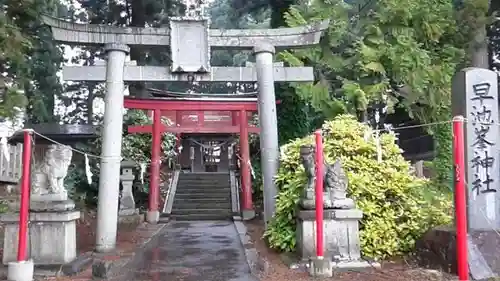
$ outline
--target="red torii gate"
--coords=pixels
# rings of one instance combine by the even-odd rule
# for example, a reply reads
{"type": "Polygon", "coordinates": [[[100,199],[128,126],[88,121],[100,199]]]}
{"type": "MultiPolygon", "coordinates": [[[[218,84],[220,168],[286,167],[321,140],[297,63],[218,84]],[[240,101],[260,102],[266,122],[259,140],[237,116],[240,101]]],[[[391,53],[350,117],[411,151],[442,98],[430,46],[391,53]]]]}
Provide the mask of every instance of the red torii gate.
{"type": "Polygon", "coordinates": [[[240,134],[241,174],[242,198],[242,211],[253,211],[253,207],[251,185],[251,173],[249,149],[248,133],[260,133],[260,128],[248,125],[248,113],[252,113],[257,111],[257,103],[255,98],[237,98],[209,99],[205,100],[197,98],[184,98],[180,99],[172,98],[153,98],[143,99],[126,97],[124,103],[124,108],[133,109],[147,110],[152,112],[153,125],[137,126],[131,126],[127,129],[129,133],[152,133],[151,173],[149,199],[149,212],[159,212],[160,155],[161,153],[161,134],[165,132],[177,133],[178,137],[181,133],[231,133],[240,134]],[[223,124],[216,126],[209,126],[205,121],[205,111],[222,112],[230,112],[231,120],[231,124],[223,124]],[[195,112],[198,118],[196,124],[188,125],[183,124],[183,116],[185,112],[195,112]],[[160,122],[162,116],[168,116],[173,122],[172,126],[166,126],[160,122]]]}

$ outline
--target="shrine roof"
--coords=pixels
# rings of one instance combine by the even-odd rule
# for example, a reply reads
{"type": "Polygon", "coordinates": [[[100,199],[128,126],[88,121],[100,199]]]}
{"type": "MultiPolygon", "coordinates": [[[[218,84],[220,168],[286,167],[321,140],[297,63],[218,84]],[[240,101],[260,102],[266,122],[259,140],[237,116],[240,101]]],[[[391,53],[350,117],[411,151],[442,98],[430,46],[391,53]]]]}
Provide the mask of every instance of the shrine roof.
{"type": "MultiPolygon", "coordinates": [[[[25,129],[32,129],[39,134],[34,134],[35,143],[40,144],[51,144],[55,141],[66,145],[88,140],[94,139],[98,137],[97,130],[97,126],[93,125],[77,124],[66,124],[62,125],[55,123],[45,123],[41,124],[33,124],[25,129]],[[45,136],[46,138],[39,136],[41,135],[45,136]],[[45,139],[50,138],[51,140],[45,139]]],[[[17,131],[8,139],[9,143],[23,143],[23,131],[17,131]]]]}

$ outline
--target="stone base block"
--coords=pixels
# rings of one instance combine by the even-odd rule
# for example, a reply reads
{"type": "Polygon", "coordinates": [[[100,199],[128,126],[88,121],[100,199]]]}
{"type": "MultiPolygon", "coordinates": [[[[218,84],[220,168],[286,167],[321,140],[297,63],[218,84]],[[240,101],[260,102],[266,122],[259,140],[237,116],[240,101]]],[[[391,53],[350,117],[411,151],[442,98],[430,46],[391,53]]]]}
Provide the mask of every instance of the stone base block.
{"type": "MultiPolygon", "coordinates": [[[[360,260],[359,228],[358,222],[362,217],[362,211],[355,209],[348,210],[334,209],[328,209],[324,211],[324,234],[325,256],[330,258],[339,257],[343,260],[360,260]]],[[[315,210],[300,210],[298,214],[297,231],[297,241],[298,253],[303,261],[307,261],[316,256],[316,233],[315,210]]]]}
{"type": "MultiPolygon", "coordinates": [[[[80,211],[67,211],[65,212],[50,212],[30,213],[30,222],[28,234],[28,255],[36,265],[59,265],[68,263],[74,260],[77,256],[76,243],[76,222],[80,217],[80,211]]],[[[17,256],[18,234],[19,227],[18,224],[19,214],[13,213],[11,214],[4,214],[0,216],[0,220],[5,224],[5,232],[3,244],[3,264],[7,264],[16,260],[17,256]]]]}
{"type": "Polygon", "coordinates": [[[251,209],[247,209],[249,210],[242,210],[241,213],[241,218],[246,221],[247,220],[252,220],[256,215],[255,210],[251,209]]]}
{"type": "MultiPolygon", "coordinates": [[[[75,209],[75,204],[73,200],[55,201],[35,201],[31,200],[29,207],[31,212],[62,212],[71,211],[75,209]]],[[[20,211],[20,202],[13,202],[9,204],[9,209],[16,212],[20,211]]]]}
{"type": "Polygon", "coordinates": [[[32,281],[34,276],[34,265],[32,261],[28,260],[29,261],[13,262],[9,262],[8,265],[7,280],[10,281],[32,281]]]}
{"type": "MultiPolygon", "coordinates": [[[[437,269],[453,274],[457,274],[457,263],[456,232],[453,226],[441,226],[430,230],[416,243],[416,253],[419,264],[430,268],[437,269]]],[[[500,237],[497,230],[469,230],[468,246],[469,266],[471,275],[477,280],[485,279],[500,274],[500,241],[500,237]]]]}
{"type": "Polygon", "coordinates": [[[362,260],[351,260],[349,261],[339,261],[334,263],[333,265],[333,269],[334,271],[345,272],[360,271],[364,271],[368,269],[378,268],[382,268],[381,267],[380,263],[374,262],[370,262],[362,260]]]}
{"type": "MultiPolygon", "coordinates": [[[[325,192],[324,195],[324,208],[327,209],[355,209],[355,204],[354,200],[349,198],[339,199],[330,199],[330,194],[325,192]]],[[[305,198],[300,200],[300,204],[304,209],[309,210],[315,210],[315,195],[313,190],[312,193],[307,195],[308,196],[306,197],[311,199],[307,199],[305,198]]],[[[308,191],[308,193],[310,192],[312,191],[308,191]]]]}
{"type": "Polygon", "coordinates": [[[156,224],[158,223],[160,218],[160,215],[159,211],[147,211],[146,216],[146,221],[151,224],[156,224]]]}
{"type": "Polygon", "coordinates": [[[139,209],[120,209],[118,213],[119,216],[131,216],[139,214],[139,209]]]}
{"type": "Polygon", "coordinates": [[[144,220],[144,215],[139,213],[138,210],[137,212],[127,215],[119,214],[118,218],[118,222],[121,224],[139,224],[143,222],[144,220]]]}
{"type": "Polygon", "coordinates": [[[331,277],[333,276],[332,261],[328,258],[319,258],[315,257],[317,258],[311,258],[309,264],[309,272],[310,276],[315,277],[324,278],[331,277]]]}
{"type": "Polygon", "coordinates": [[[46,202],[60,201],[64,201],[68,200],[68,196],[67,192],[60,192],[62,193],[58,193],[38,194],[31,194],[30,196],[30,200],[33,202],[37,201],[46,202]]]}

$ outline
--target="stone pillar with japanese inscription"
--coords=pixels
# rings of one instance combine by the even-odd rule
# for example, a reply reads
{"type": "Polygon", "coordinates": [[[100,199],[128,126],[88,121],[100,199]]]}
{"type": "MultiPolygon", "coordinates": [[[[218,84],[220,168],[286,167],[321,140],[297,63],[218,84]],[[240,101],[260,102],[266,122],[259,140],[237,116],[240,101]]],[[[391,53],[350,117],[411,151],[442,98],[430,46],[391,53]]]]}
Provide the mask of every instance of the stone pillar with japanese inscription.
{"type": "Polygon", "coordinates": [[[452,86],[452,93],[453,115],[462,115],[466,118],[465,129],[465,150],[467,170],[468,214],[468,225],[471,230],[488,230],[500,228],[500,195],[498,191],[500,179],[499,155],[500,157],[499,135],[498,74],[491,70],[478,68],[467,68],[460,71],[454,78],[452,86]]]}

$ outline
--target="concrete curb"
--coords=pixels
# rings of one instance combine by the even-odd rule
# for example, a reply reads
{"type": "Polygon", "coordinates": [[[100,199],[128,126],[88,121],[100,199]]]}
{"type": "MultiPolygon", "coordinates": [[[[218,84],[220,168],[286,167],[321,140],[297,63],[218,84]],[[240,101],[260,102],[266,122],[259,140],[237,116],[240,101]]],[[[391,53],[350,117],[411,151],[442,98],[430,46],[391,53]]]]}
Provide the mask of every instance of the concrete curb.
{"type": "Polygon", "coordinates": [[[233,221],[234,224],[245,252],[245,256],[250,269],[251,274],[258,279],[264,274],[268,271],[269,265],[268,261],[263,258],[258,252],[255,248],[247,232],[247,228],[242,221],[233,221]]]}
{"type": "Polygon", "coordinates": [[[163,224],[157,224],[158,228],[153,231],[148,237],[136,245],[135,249],[133,254],[130,254],[124,257],[117,256],[109,258],[110,254],[103,254],[99,257],[96,253],[92,266],[92,278],[95,280],[109,279],[109,278],[120,275],[124,272],[124,268],[134,259],[136,252],[140,249],[144,249],[148,243],[158,235],[168,223],[163,224]]]}

